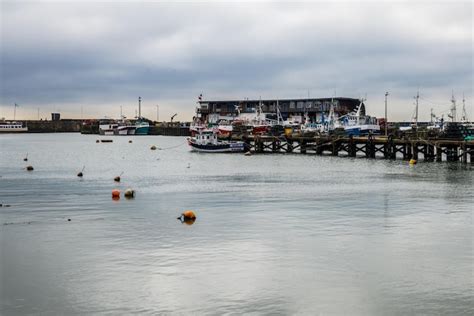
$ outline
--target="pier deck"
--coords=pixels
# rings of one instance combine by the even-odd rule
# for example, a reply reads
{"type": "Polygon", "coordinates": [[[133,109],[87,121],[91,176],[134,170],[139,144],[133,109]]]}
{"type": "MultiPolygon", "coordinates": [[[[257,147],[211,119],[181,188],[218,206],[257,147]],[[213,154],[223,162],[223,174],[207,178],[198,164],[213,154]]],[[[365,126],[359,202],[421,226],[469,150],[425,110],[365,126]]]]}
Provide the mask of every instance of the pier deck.
{"type": "Polygon", "coordinates": [[[424,161],[459,161],[474,164],[474,141],[467,141],[447,139],[400,139],[392,137],[374,136],[357,137],[339,136],[316,136],[312,137],[298,136],[265,136],[255,135],[253,136],[243,136],[239,138],[244,141],[251,152],[258,153],[294,153],[341,156],[353,157],[364,156],[368,158],[401,159],[408,160],[413,159],[417,160],[423,158],[424,161]]]}

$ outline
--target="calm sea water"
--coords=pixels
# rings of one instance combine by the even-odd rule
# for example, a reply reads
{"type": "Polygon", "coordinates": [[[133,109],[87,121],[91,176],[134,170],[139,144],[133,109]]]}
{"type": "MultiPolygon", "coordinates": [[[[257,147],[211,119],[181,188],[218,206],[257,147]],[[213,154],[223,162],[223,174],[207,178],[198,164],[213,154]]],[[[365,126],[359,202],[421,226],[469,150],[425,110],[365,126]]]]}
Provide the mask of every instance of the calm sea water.
{"type": "Polygon", "coordinates": [[[406,162],[298,155],[197,154],[189,152],[183,137],[113,137],[114,143],[95,143],[99,137],[74,134],[25,134],[21,135],[0,135],[0,203],[12,206],[0,208],[0,294],[2,315],[148,314],[202,314],[405,315],[415,314],[466,315],[474,313],[473,190],[474,176],[473,167],[446,163],[424,163],[410,167],[406,162]],[[186,209],[193,209],[199,218],[192,226],[182,224],[175,218],[186,209]],[[112,201],[111,190],[136,189],[136,199],[112,201]],[[114,183],[113,178],[122,172],[122,183],[114,183]],[[23,170],[28,163],[36,168],[32,173],[23,170]],[[85,166],[83,179],[75,176],[85,166]],[[151,144],[163,149],[150,151],[151,144]],[[28,152],[29,162],[22,161],[28,152]]]}

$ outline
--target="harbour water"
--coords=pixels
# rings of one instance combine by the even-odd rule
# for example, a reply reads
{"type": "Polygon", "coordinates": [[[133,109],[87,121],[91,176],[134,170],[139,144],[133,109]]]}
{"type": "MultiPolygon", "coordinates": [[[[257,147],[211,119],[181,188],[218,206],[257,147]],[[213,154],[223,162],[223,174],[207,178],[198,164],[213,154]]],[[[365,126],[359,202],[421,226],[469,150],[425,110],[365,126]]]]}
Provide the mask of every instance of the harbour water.
{"type": "Polygon", "coordinates": [[[472,315],[474,311],[473,189],[474,179],[473,166],[454,163],[420,163],[411,167],[407,162],[294,154],[252,155],[190,153],[183,137],[111,137],[114,143],[95,143],[99,136],[74,134],[25,134],[0,136],[0,219],[0,315],[151,314],[216,314],[389,315],[472,315]],[[123,190],[130,187],[137,191],[136,199],[113,201],[110,192],[116,188],[123,190]],[[182,224],[175,218],[187,208],[195,211],[198,219],[193,225],[182,224]],[[123,171],[122,182],[114,183],[113,178],[123,171]],[[30,173],[23,168],[31,164],[35,169],[30,173]],[[75,176],[84,167],[84,178],[75,176]],[[162,150],[149,150],[153,144],[162,150]],[[22,161],[27,152],[29,161],[22,161]]]}

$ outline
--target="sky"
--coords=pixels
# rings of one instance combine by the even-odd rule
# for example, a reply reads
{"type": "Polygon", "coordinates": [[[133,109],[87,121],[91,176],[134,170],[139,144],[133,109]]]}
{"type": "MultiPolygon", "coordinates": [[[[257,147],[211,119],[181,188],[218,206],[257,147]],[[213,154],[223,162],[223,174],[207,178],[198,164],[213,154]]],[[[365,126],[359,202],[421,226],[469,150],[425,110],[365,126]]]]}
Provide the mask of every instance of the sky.
{"type": "Polygon", "coordinates": [[[390,92],[387,99],[389,121],[410,121],[414,111],[414,97],[419,89],[420,120],[429,120],[431,108],[437,114],[447,116],[453,91],[460,111],[464,92],[469,118],[473,120],[473,46],[472,35],[473,5],[471,1],[355,1],[309,2],[235,1],[231,2],[201,1],[176,2],[166,1],[21,1],[0,0],[0,54],[0,118],[13,119],[15,102],[20,106],[16,110],[16,119],[49,118],[52,111],[59,111],[63,118],[85,118],[120,117],[120,112],[129,117],[134,117],[138,106],[138,96],[142,98],[142,114],[151,119],[167,120],[177,112],[175,120],[188,121],[194,114],[198,94],[202,93],[205,100],[272,99],[340,96],[356,98],[367,97],[366,105],[369,115],[384,117],[385,92],[390,92]]]}

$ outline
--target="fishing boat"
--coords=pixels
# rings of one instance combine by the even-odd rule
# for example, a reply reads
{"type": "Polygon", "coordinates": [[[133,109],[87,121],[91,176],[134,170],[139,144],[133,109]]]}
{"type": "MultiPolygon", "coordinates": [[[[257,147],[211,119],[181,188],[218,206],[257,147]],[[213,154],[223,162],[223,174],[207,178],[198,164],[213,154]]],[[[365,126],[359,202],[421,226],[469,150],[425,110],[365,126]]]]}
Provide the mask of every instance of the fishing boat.
{"type": "Polygon", "coordinates": [[[148,135],[149,131],[149,123],[140,119],[135,123],[135,135],[148,135]]]}
{"type": "Polygon", "coordinates": [[[21,132],[26,132],[28,131],[28,127],[21,122],[14,121],[12,122],[7,122],[3,121],[5,122],[0,122],[0,132],[12,133],[21,132]]]}
{"type": "Polygon", "coordinates": [[[108,119],[104,119],[106,120],[101,120],[99,123],[99,134],[102,135],[106,135],[111,136],[109,135],[114,135],[114,131],[118,126],[118,122],[117,124],[115,120],[108,119]]]}
{"type": "Polygon", "coordinates": [[[188,137],[187,141],[192,151],[212,153],[222,153],[237,152],[241,152],[245,151],[245,146],[244,142],[240,141],[227,141],[219,140],[215,131],[203,131],[193,137],[188,137]]]}
{"type": "Polygon", "coordinates": [[[377,122],[376,118],[365,114],[365,107],[362,99],[360,103],[355,112],[352,112],[339,118],[339,126],[344,128],[345,133],[348,135],[352,135],[356,136],[372,134],[380,134],[380,127],[377,122]]]}

